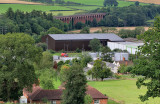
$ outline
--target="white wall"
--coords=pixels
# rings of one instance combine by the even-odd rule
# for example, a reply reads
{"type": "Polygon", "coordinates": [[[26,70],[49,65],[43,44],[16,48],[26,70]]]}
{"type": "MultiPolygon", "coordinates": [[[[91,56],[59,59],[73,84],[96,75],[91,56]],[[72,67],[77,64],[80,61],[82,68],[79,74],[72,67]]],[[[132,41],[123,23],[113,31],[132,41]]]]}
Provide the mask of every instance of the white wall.
{"type": "MultiPolygon", "coordinates": [[[[124,42],[108,42],[107,45],[111,50],[114,50],[115,49],[127,50],[130,54],[136,54],[137,48],[133,48],[133,47],[131,48],[130,47],[127,47],[127,43],[124,42]]],[[[132,45],[132,44],[128,44],[128,45],[132,45]]],[[[133,43],[133,44],[135,44],[133,43]]],[[[131,42],[130,42],[131,43],[131,42]]]]}

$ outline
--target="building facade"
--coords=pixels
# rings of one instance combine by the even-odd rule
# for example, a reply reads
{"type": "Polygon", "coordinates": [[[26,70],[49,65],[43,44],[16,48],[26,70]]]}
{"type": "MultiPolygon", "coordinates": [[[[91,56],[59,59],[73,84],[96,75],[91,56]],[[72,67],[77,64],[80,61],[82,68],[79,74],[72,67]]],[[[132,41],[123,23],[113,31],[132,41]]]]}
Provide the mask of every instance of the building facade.
{"type": "Polygon", "coordinates": [[[111,33],[107,34],[50,34],[42,37],[41,42],[42,40],[42,42],[47,44],[47,48],[50,49],[57,51],[63,50],[68,51],[74,51],[78,48],[82,50],[90,50],[89,43],[91,40],[95,38],[100,40],[101,44],[104,46],[106,46],[108,41],[113,42],[120,42],[124,41],[123,39],[116,35],[111,33]]]}
{"type": "MultiPolygon", "coordinates": [[[[49,90],[45,90],[41,88],[38,86],[33,86],[32,91],[33,92],[30,92],[25,89],[23,91],[23,97],[24,95],[27,99],[28,97],[27,101],[28,103],[43,104],[44,104],[44,99],[45,99],[51,103],[52,104],[61,104],[62,98],[62,94],[64,89],[49,90]]],[[[107,104],[108,101],[108,97],[105,96],[100,92],[96,89],[90,86],[89,86],[85,89],[87,89],[86,94],[87,94],[91,96],[93,100],[92,104],[107,104]]]]}

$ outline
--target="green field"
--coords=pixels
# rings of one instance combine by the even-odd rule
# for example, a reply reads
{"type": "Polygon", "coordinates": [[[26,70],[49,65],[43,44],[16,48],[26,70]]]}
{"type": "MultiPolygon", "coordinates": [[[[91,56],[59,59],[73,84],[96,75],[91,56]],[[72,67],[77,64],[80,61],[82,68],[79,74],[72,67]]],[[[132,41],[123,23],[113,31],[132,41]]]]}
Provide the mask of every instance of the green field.
{"type": "MultiPolygon", "coordinates": [[[[3,13],[5,13],[9,7],[13,8],[13,10],[21,9],[19,10],[26,12],[31,12],[33,10],[37,10],[46,11],[48,13],[52,12],[55,16],[56,15],[60,13],[62,13],[64,15],[72,15],[76,13],[90,11],[88,10],[92,10],[103,7],[103,1],[105,0],[64,0],[67,1],[65,2],[70,1],[83,4],[85,5],[73,6],[63,6],[56,4],[54,5],[56,6],[46,5],[35,5],[19,4],[0,4],[0,14],[3,13]]],[[[122,1],[118,0],[119,4],[119,7],[130,6],[128,5],[134,4],[134,2],[124,1],[122,1]]],[[[146,5],[148,4],[140,3],[140,5],[146,5]]]]}
{"type": "MultiPolygon", "coordinates": [[[[68,1],[79,3],[87,5],[99,6],[103,6],[103,4],[104,0],[63,0],[67,2],[68,1]]],[[[119,7],[128,6],[135,3],[136,2],[131,2],[127,1],[123,0],[125,1],[121,0],[117,0],[119,4],[119,7]]],[[[146,5],[144,3],[140,3],[140,5],[146,5]]]]}
{"type": "Polygon", "coordinates": [[[146,90],[146,88],[142,87],[142,89],[137,89],[136,84],[136,80],[132,79],[134,80],[110,80],[102,82],[100,80],[99,82],[93,81],[87,83],[101,92],[101,93],[105,94],[110,98],[115,99],[113,100],[119,101],[125,104],[159,104],[160,100],[160,98],[151,99],[153,98],[150,99],[150,100],[143,103],[138,99],[138,96],[141,95],[145,94],[146,90]]]}
{"type": "Polygon", "coordinates": [[[60,6],[54,6],[40,5],[33,5],[19,4],[0,4],[0,13],[5,13],[9,7],[13,8],[13,10],[15,10],[20,9],[21,11],[30,12],[33,10],[40,10],[44,11],[49,12],[53,11],[54,13],[54,10],[61,10],[59,11],[68,10],[74,10],[66,7],[60,6]]]}

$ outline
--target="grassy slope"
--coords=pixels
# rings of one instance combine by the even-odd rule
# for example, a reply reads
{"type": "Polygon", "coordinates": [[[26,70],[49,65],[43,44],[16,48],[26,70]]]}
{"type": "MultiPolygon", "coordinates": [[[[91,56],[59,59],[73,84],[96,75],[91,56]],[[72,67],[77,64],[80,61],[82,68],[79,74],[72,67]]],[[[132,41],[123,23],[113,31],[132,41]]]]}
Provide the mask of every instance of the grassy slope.
{"type": "Polygon", "coordinates": [[[142,89],[137,89],[136,84],[136,80],[108,80],[110,81],[98,82],[88,82],[88,84],[94,87],[104,94],[105,94],[110,97],[115,99],[116,100],[121,101],[126,103],[124,104],[147,104],[145,103],[150,104],[159,104],[160,100],[160,98],[158,99],[159,98],[154,99],[150,99],[150,100],[144,103],[141,102],[138,98],[139,95],[144,94],[145,94],[146,90],[146,88],[142,87],[142,89]]]}
{"type": "Polygon", "coordinates": [[[36,10],[48,11],[53,10],[72,10],[72,9],[60,6],[54,6],[40,5],[32,5],[18,4],[0,4],[0,13],[5,13],[6,11],[9,7],[13,8],[13,10],[21,9],[19,10],[23,11],[27,12],[25,11],[29,12],[35,9],[36,10]]]}
{"type": "MultiPolygon", "coordinates": [[[[35,9],[36,10],[40,10],[48,12],[51,12],[51,10],[53,14],[57,15],[59,13],[63,13],[63,15],[72,15],[76,13],[85,11],[92,10],[94,9],[103,7],[103,1],[105,0],[64,0],[66,1],[70,1],[78,3],[81,3],[86,5],[88,6],[61,6],[55,5],[55,6],[39,5],[34,5],[18,4],[0,4],[0,14],[3,13],[5,13],[8,8],[11,7],[15,10],[19,9],[26,12],[26,11],[29,12],[35,9]],[[64,10],[74,10],[72,11],[62,11],[64,10]],[[59,11],[52,11],[54,10],[61,10],[59,11]],[[78,9],[80,10],[77,10],[78,9]]],[[[132,4],[134,4],[134,2],[122,1],[120,1],[118,0],[119,4],[119,7],[128,6],[132,4]]],[[[142,3],[141,3],[141,5],[147,5],[142,3]]]]}
{"type": "MultiPolygon", "coordinates": [[[[70,1],[83,4],[88,5],[102,6],[103,6],[103,4],[104,0],[64,0],[66,1],[70,1]]],[[[128,6],[135,3],[135,2],[124,1],[118,0],[117,0],[119,4],[119,7],[128,6]]],[[[140,5],[146,5],[144,3],[140,3],[140,5]]]]}

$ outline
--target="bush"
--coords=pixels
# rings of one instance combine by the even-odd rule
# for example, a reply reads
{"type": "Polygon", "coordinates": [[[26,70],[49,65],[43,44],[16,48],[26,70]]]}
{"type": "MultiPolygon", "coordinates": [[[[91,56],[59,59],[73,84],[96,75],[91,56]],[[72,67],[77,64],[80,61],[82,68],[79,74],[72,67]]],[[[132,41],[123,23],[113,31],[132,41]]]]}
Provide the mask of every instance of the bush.
{"type": "Polygon", "coordinates": [[[77,53],[80,53],[81,51],[78,47],[76,50],[77,53]]]}
{"type": "Polygon", "coordinates": [[[45,43],[38,43],[37,46],[42,48],[44,52],[45,51],[47,50],[47,44],[45,43]]]}
{"type": "Polygon", "coordinates": [[[53,54],[56,52],[53,50],[49,50],[50,53],[53,54]]]}
{"type": "Polygon", "coordinates": [[[113,76],[117,79],[120,79],[122,77],[120,75],[116,74],[113,76]]]}
{"type": "Polygon", "coordinates": [[[85,27],[85,24],[81,22],[79,22],[75,24],[75,28],[78,29],[83,29],[81,28],[85,27]]]}

